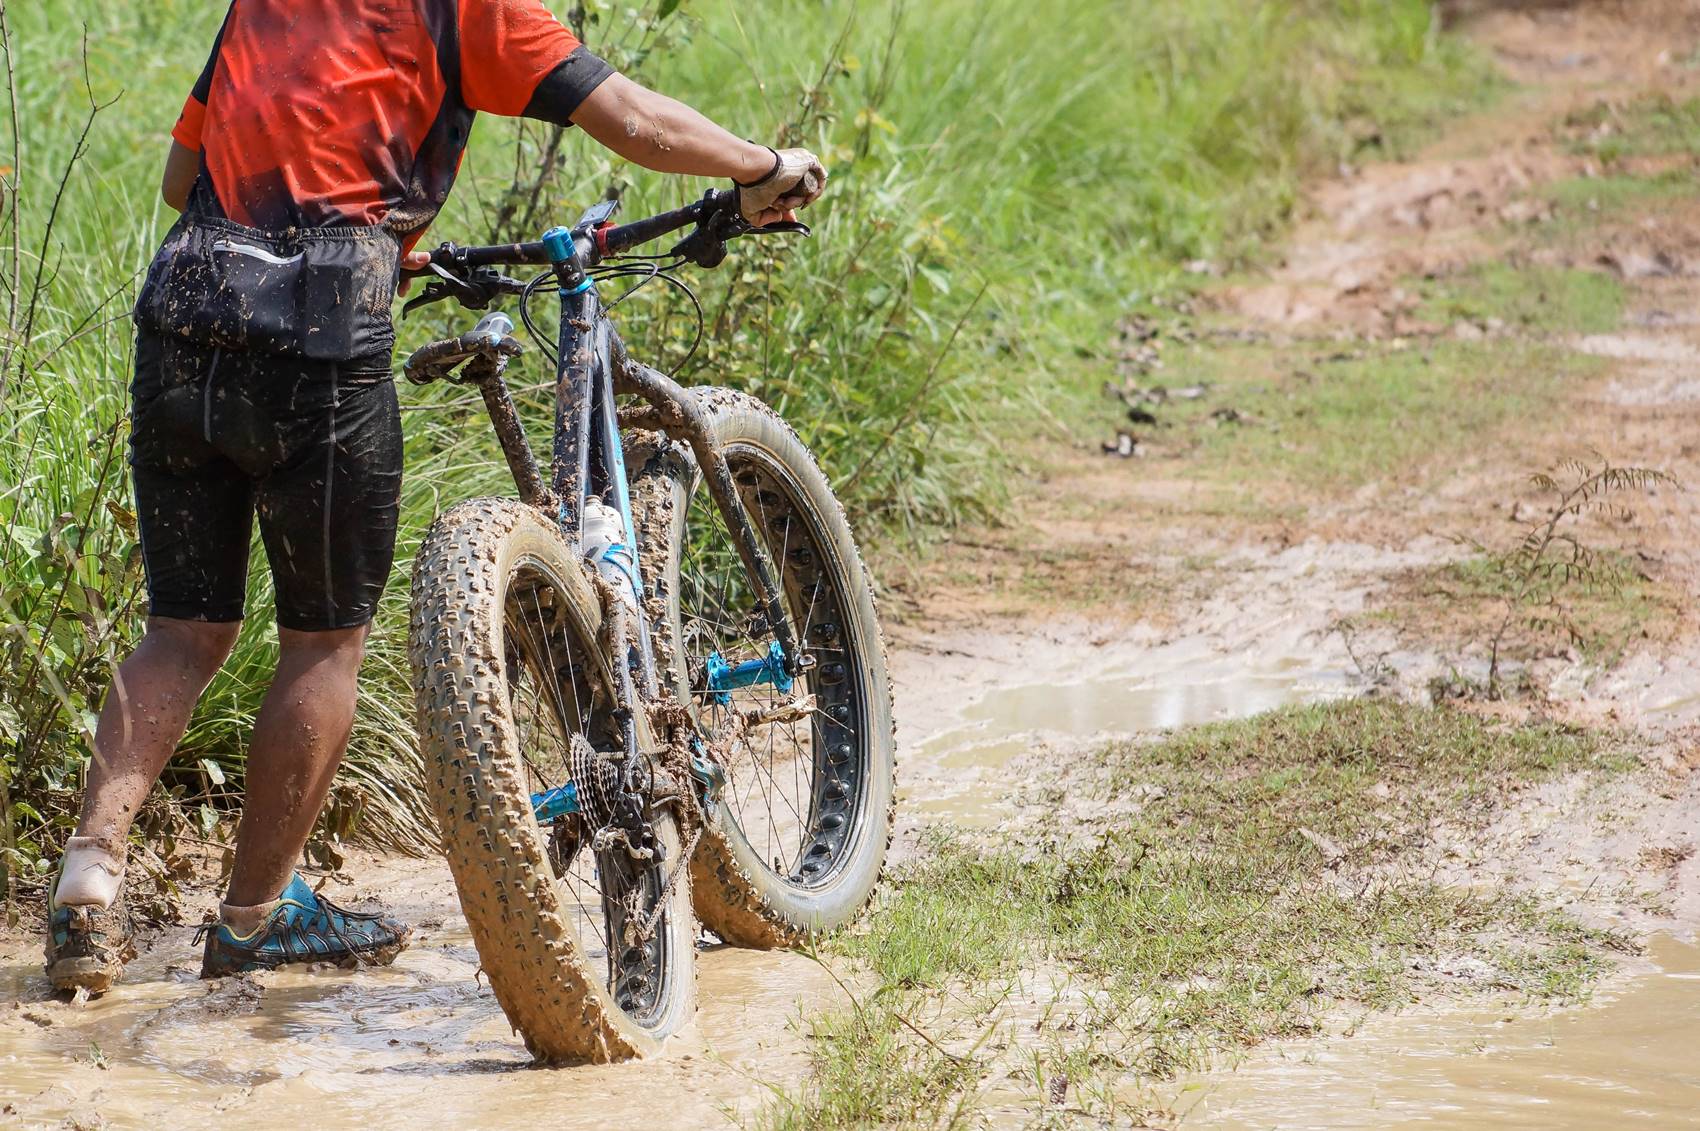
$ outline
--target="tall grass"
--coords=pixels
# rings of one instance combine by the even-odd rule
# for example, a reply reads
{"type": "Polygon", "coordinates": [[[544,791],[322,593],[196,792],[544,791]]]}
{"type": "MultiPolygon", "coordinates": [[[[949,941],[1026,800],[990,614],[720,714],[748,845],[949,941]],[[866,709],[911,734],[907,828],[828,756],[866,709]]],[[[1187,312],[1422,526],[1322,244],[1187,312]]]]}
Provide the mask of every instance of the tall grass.
{"type": "MultiPolygon", "coordinates": [[[[809,144],[824,155],[834,178],[809,242],[747,246],[699,285],[711,335],[683,371],[691,381],[734,384],[761,395],[801,428],[869,537],[902,541],[999,506],[1002,437],[1042,417],[1061,362],[1097,349],[1113,316],[1198,256],[1233,258],[1283,222],[1305,169],[1354,154],[1366,121],[1408,126],[1474,95],[1481,79],[1457,48],[1438,37],[1425,0],[1091,0],[1070,4],[1007,0],[650,3],[621,7],[586,0],[569,14],[616,63],[751,136],[809,144]]],[[[5,199],[0,221],[0,314],[6,315],[0,414],[0,885],[35,876],[65,828],[89,750],[88,731],[111,670],[140,629],[137,566],[123,462],[131,346],[125,317],[138,276],[170,219],[156,192],[166,136],[223,13],[203,0],[1,3],[9,30],[9,75],[0,122],[5,199]]],[[[705,186],[631,170],[575,135],[487,118],[479,121],[461,183],[435,232],[466,242],[531,232],[618,188],[630,215],[679,203],[705,186]]],[[[384,600],[336,822],[398,847],[428,841],[412,750],[401,640],[406,586],[396,583],[384,600]]],[[[500,461],[477,412],[446,392],[410,395],[405,431],[408,466],[398,578],[432,513],[463,497],[505,490],[500,461]]],[[[241,774],[244,736],[273,661],[269,588],[258,553],[239,651],[197,712],[175,785],[184,800],[212,802],[241,774]]],[[[682,362],[693,327],[662,287],[621,306],[621,327],[637,353],[668,367],[682,362]]],[[[403,327],[404,346],[467,320],[437,308],[403,327]]],[[[527,409],[540,427],[547,409],[533,395],[527,409]]]]}

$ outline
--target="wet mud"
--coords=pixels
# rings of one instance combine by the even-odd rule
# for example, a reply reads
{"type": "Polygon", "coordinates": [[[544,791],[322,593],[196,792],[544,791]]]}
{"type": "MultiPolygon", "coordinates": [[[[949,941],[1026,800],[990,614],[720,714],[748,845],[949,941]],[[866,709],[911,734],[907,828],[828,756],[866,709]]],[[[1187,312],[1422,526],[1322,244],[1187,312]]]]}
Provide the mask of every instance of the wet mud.
{"type": "Polygon", "coordinates": [[[470,1128],[507,1124],[510,1114],[564,1128],[617,1125],[719,1126],[760,1100],[760,1081],[793,1079],[804,1066],[797,1016],[844,999],[842,991],[824,968],[798,954],[713,947],[700,953],[700,1009],[696,1022],[658,1059],[617,1065],[553,1069],[534,1067],[485,984],[445,866],[434,862],[389,862],[376,869],[389,891],[405,890],[391,905],[419,928],[419,940],[392,967],[351,972],[297,968],[207,983],[197,978],[199,957],[185,930],[170,932],[128,969],[116,992],[79,1006],[49,997],[34,949],[8,948],[0,968],[0,1126],[205,1126],[231,1118],[255,1129],[361,1126],[382,1112],[405,1112],[408,1127],[470,1128]]]}
{"type": "Polygon", "coordinates": [[[1652,941],[1645,969],[1627,971],[1601,990],[1590,1006],[1531,1016],[1500,1012],[1419,1009],[1363,1024],[1349,1040],[1261,1052],[1236,1071],[1186,1082],[1170,1101],[1185,1128],[1331,1130],[1444,1126],[1465,1131],[1520,1129],[1580,1131],[1605,1127],[1700,1127],[1700,994],[1700,948],[1663,936],[1652,941]]]}
{"type": "Polygon", "coordinates": [[[961,721],[922,743],[910,753],[907,804],[921,820],[940,820],[967,827],[987,826],[1012,813],[1020,781],[1010,775],[1017,760],[1044,747],[1119,736],[1145,734],[1232,718],[1242,718],[1286,705],[1352,693],[1355,681],[1346,671],[1315,668],[1311,660],[1295,656],[1172,664],[1172,649],[1158,648],[1124,672],[1068,682],[1016,685],[992,690],[961,708],[961,721]]]}
{"type": "MultiPolygon", "coordinates": [[[[760,1106],[768,1086],[793,1084],[806,1069],[806,1015],[846,1001],[842,977],[802,955],[714,946],[700,950],[697,1020],[656,1059],[617,1065],[552,1069],[534,1067],[480,976],[479,962],[444,863],[356,855],[347,864],[359,885],[332,885],[331,897],[355,904],[374,895],[417,929],[417,941],[390,969],[290,969],[212,983],[198,980],[199,955],[185,926],[151,935],[113,993],[81,1005],[53,999],[41,975],[35,940],[15,934],[0,946],[0,1109],[24,1126],[55,1126],[65,1120],[120,1127],[239,1118],[254,1128],[353,1125],[377,1110],[406,1106],[411,1126],[490,1127],[495,1110],[546,1113],[553,1127],[601,1127],[617,1120],[694,1128],[730,1125],[760,1106]]],[[[1214,635],[1155,646],[1138,636],[1083,649],[1076,640],[978,634],[974,653],[943,664],[901,650],[897,655],[899,718],[905,718],[901,847],[927,824],[987,825],[1012,809],[1022,775],[999,776],[1000,766],[1044,743],[1085,742],[1104,734],[1131,734],[1252,713],[1285,703],[1345,693],[1351,687],[1339,650],[1325,646],[1259,658],[1247,640],[1229,649],[1214,635]],[[1025,657],[1052,673],[1052,684],[1018,683],[1025,657]]],[[[1309,630],[1298,621],[1280,639],[1309,630]]]]}

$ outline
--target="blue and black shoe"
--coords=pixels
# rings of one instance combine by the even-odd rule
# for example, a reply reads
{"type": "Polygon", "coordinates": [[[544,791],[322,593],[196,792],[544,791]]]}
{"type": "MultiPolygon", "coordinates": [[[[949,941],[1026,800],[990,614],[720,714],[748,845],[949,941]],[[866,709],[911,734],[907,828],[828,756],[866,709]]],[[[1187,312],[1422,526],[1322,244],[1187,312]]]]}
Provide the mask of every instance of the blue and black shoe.
{"type": "Polygon", "coordinates": [[[313,892],[299,874],[294,875],[265,921],[249,935],[238,935],[222,922],[207,923],[197,931],[196,942],[206,939],[201,976],[207,978],[274,968],[288,964],[324,962],[344,967],[390,964],[408,944],[409,928],[382,913],[353,912],[339,907],[313,892]]]}
{"type": "Polygon", "coordinates": [[[66,992],[85,991],[91,994],[102,994],[108,991],[123,969],[125,963],[136,956],[127,906],[122,891],[110,907],[59,906],[54,903],[50,889],[48,905],[48,928],[45,952],[47,976],[55,989],[66,992]]]}

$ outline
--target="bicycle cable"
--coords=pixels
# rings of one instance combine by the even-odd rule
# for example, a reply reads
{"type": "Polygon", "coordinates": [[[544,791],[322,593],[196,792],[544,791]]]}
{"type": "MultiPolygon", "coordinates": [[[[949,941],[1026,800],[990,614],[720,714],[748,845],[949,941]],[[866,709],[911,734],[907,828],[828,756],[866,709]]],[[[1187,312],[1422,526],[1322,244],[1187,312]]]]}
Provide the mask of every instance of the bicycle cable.
{"type": "MultiPolygon", "coordinates": [[[[597,279],[634,278],[639,280],[602,309],[602,317],[648,284],[659,279],[682,292],[692,305],[696,320],[696,332],[683,358],[666,373],[674,379],[693,358],[700,347],[706,332],[706,315],[699,298],[691,287],[672,272],[686,261],[675,257],[626,255],[614,258],[608,267],[588,272],[597,279]]],[[[553,271],[543,271],[527,282],[519,294],[519,312],[522,324],[528,335],[553,368],[559,368],[559,352],[538,326],[532,315],[530,303],[537,290],[555,276],[553,271]]],[[[481,398],[465,398],[442,403],[401,406],[401,411],[431,411],[475,406],[483,403],[481,398]]],[[[553,387],[557,382],[550,380],[512,390],[512,395],[521,396],[553,387]]]]}

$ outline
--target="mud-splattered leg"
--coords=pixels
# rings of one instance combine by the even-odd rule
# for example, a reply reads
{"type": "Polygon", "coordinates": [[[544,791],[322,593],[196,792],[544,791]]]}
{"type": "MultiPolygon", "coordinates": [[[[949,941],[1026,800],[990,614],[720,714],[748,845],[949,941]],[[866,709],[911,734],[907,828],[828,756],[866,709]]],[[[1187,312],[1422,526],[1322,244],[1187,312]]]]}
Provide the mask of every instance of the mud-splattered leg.
{"type": "Polygon", "coordinates": [[[238,832],[236,860],[227,899],[230,904],[249,906],[273,901],[287,884],[327,795],[350,736],[357,694],[357,678],[369,625],[314,633],[279,628],[280,656],[278,667],[255,724],[247,765],[245,809],[238,832]]]}
{"type": "Polygon", "coordinates": [[[120,859],[131,824],[184,733],[193,707],[234,646],[240,626],[238,622],[210,623],[153,616],[137,649],[118,667],[96,727],[95,752],[76,836],[91,838],[120,859]]]}

